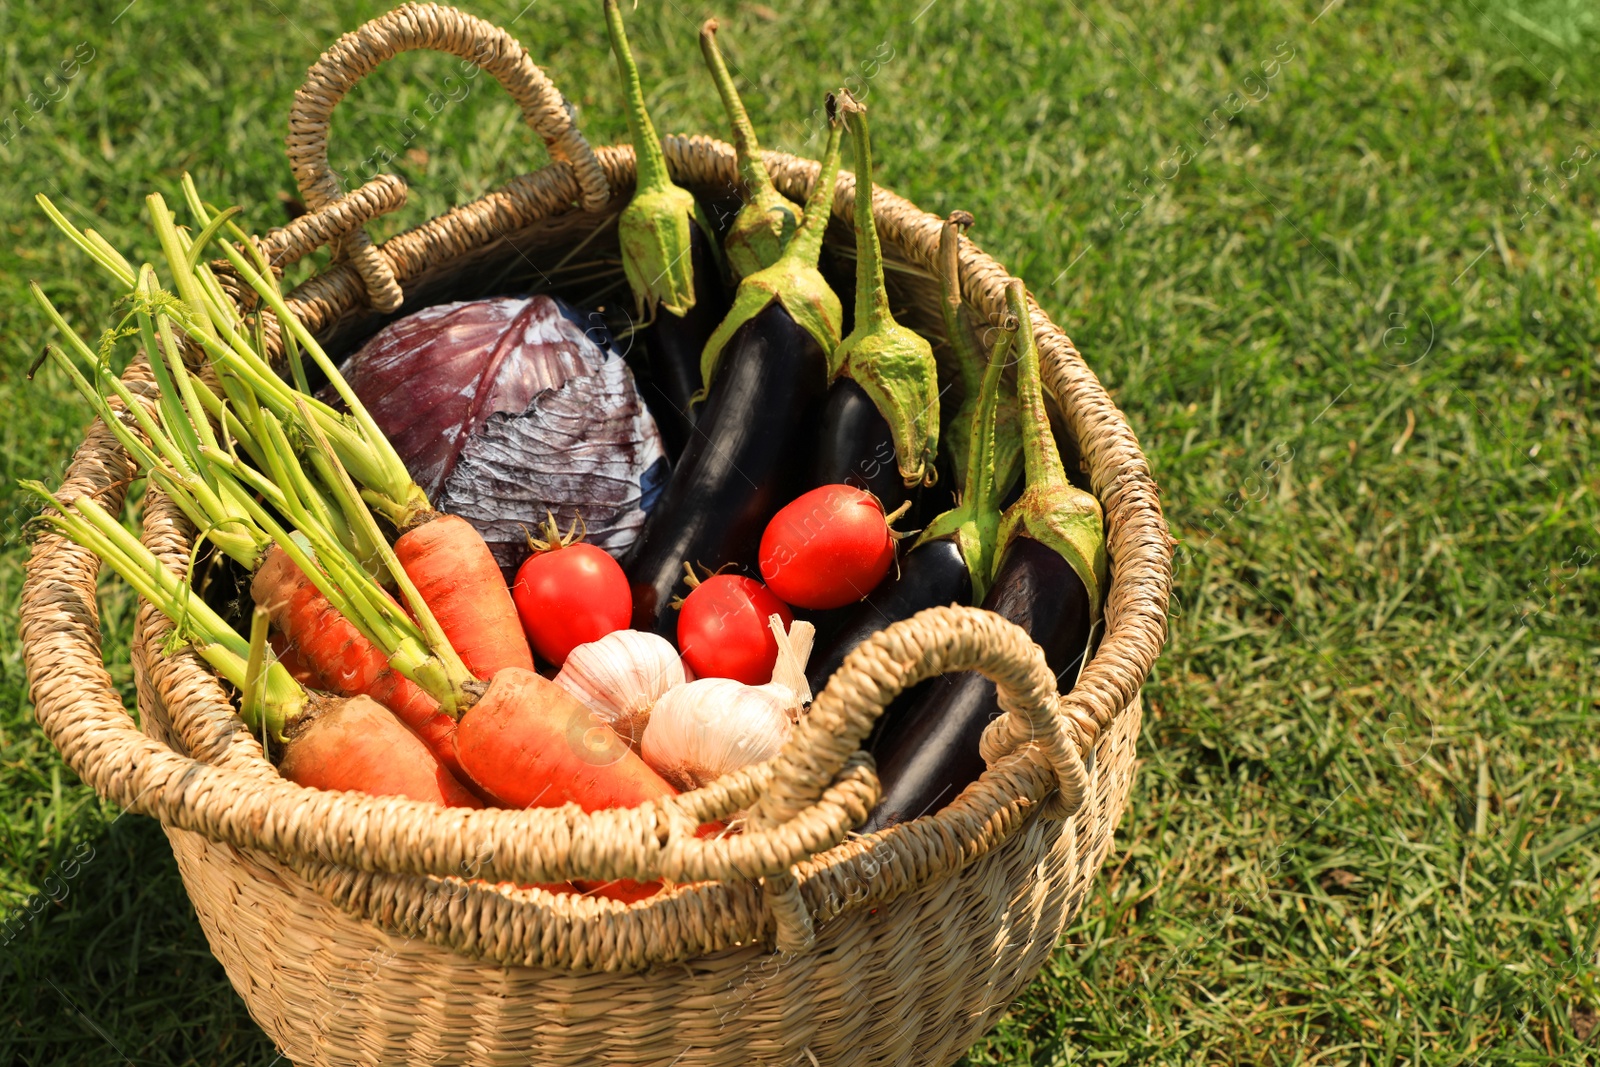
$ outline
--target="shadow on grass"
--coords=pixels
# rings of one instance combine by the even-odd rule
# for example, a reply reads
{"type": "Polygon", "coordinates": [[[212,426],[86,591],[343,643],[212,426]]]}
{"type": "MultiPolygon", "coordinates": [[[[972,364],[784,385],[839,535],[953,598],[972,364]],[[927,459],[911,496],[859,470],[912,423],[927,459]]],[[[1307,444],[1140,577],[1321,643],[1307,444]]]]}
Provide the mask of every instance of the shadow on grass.
{"type": "Polygon", "coordinates": [[[0,933],[11,938],[0,950],[0,1062],[35,1067],[77,1065],[273,1064],[277,1054],[267,1037],[256,1027],[209,949],[191,907],[164,834],[153,820],[131,815],[118,818],[98,838],[79,847],[29,906],[12,913],[0,933]]]}

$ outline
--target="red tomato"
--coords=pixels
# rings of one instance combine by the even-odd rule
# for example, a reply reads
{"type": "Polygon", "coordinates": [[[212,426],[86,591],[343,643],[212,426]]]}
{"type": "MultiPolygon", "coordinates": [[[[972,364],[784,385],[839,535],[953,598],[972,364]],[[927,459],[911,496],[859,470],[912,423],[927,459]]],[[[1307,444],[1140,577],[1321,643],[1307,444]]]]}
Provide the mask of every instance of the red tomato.
{"type": "Polygon", "coordinates": [[[808,609],[833,609],[860,600],[872,591],[885,576],[894,560],[896,546],[880,502],[870,493],[846,484],[825,485],[802,495],[777,512],[763,533],[759,554],[761,574],[770,588],[785,602],[808,609]]]}
{"type": "Polygon", "coordinates": [[[729,574],[711,576],[688,594],[680,611],[677,630],[680,655],[697,677],[730,677],[752,686],[770,683],[779,648],[766,620],[777,613],[786,628],[792,621],[791,611],[762,584],[750,578],[729,574]]]}
{"type": "Polygon", "coordinates": [[[573,648],[629,626],[632,607],[630,587],[621,566],[601,548],[585,543],[577,543],[537,552],[521,565],[511,591],[525,632],[537,656],[561,666],[573,648]]]}

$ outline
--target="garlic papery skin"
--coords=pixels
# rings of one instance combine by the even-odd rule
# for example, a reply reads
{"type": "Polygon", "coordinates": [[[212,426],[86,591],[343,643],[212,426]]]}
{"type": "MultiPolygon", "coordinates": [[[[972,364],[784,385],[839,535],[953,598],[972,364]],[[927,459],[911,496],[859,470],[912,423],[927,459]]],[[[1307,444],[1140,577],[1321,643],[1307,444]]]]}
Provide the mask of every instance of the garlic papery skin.
{"type": "Polygon", "coordinates": [[[705,678],[671,689],[656,702],[644,731],[640,754],[655,771],[681,790],[697,789],[732,771],[775,757],[789,738],[795,693],[781,685],[749,686],[732,679],[705,678]]]}
{"type": "Polygon", "coordinates": [[[553,680],[599,716],[637,751],[653,706],[667,691],[684,685],[691,677],[673,645],[660,635],[634,630],[620,630],[573,649],[553,680]]]}

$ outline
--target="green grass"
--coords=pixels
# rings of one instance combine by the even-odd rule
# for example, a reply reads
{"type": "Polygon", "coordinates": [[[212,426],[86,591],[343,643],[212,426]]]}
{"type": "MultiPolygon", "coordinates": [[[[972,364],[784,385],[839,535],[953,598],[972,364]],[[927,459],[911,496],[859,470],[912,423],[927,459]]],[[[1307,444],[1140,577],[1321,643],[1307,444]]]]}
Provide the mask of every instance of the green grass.
{"type": "MultiPolygon", "coordinates": [[[[1580,1064],[1597,1059],[1600,837],[1596,694],[1600,325],[1599,16],[1586,0],[1445,0],[1444,4],[1223,1],[1041,4],[957,3],[684,6],[642,3],[630,23],[660,126],[678,131],[721,128],[693,37],[699,18],[716,12],[760,130],[772,146],[816,152],[808,119],[820,92],[849,79],[873,108],[881,179],[931,210],[971,209],[976,239],[1029,282],[1116,396],[1149,452],[1181,549],[1171,642],[1147,690],[1142,767],[1111,863],[1047,970],[969,1057],[969,1063],[1580,1064]]],[[[384,4],[90,3],[63,17],[51,3],[0,6],[0,102],[25,114],[27,96],[59,96],[0,148],[0,412],[1,599],[14,605],[24,556],[14,479],[57,474],[86,421],[58,375],[23,376],[47,335],[23,288],[35,276],[78,319],[101,307],[102,284],[45,226],[29,199],[36,190],[104,218],[113,243],[149,255],[140,198],[191,170],[212,198],[242,203],[256,229],[282,222],[278,196],[294,188],[281,143],[293,89],[317,52],[384,4]],[[47,77],[82,44],[93,51],[61,94],[47,77]]],[[[28,1064],[268,1064],[275,1055],[209,956],[158,828],[102,805],[62,766],[31,720],[13,624],[0,635],[0,904],[15,911],[0,971],[0,1061],[28,1064]]],[[[407,227],[540,162],[541,151],[487,78],[407,141],[399,123],[452,73],[452,60],[414,55],[380,70],[337,114],[332,162],[349,175],[387,144],[413,202],[378,231],[407,227]]],[[[624,130],[595,4],[480,2],[472,10],[511,29],[573,99],[597,143],[624,130]]],[[[129,596],[106,587],[107,659],[126,688],[129,596]]]]}

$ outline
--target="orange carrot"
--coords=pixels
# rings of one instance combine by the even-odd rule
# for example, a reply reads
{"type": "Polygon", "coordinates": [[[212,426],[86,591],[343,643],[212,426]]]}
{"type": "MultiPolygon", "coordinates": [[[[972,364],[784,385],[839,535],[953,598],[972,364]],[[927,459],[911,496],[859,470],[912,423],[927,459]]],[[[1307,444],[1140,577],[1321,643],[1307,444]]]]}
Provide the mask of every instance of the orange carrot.
{"type": "Polygon", "coordinates": [[[456,750],[456,724],[430,695],[390,666],[387,657],[338,612],[285,552],[275,546],[268,550],[252,581],[252,596],[256,604],[268,611],[274,626],[285,635],[302,665],[311,672],[315,685],[346,696],[368,695],[384,706],[415,732],[430,752],[455,774],[465,777],[456,750]]]}
{"type": "Polygon", "coordinates": [[[624,879],[605,882],[575,881],[574,885],[585,895],[608,898],[622,902],[630,903],[650,898],[660,892],[665,887],[661,880],[645,883],[624,879]]]}
{"type": "Polygon", "coordinates": [[[484,805],[390,712],[370,697],[334,698],[310,692],[292,677],[283,663],[266,657],[270,613],[258,607],[252,615],[249,642],[89,495],[62,502],[38,482],[23,482],[23,489],[45,500],[48,507],[41,519],[65,536],[93,552],[169,618],[182,623],[184,633],[195,652],[241,693],[240,715],[249,731],[274,748],[282,742],[277,765],[283,777],[309,787],[358,791],[476,809],[484,805]]]}
{"type": "Polygon", "coordinates": [[[677,792],[653,770],[612,730],[596,722],[590,710],[562,688],[530,671],[511,668],[496,673],[483,697],[460,718],[456,747],[463,767],[474,782],[499,801],[511,807],[556,807],[572,801],[586,811],[633,806],[677,792]]]}
{"type": "Polygon", "coordinates": [[[480,808],[484,805],[388,710],[367,696],[322,702],[300,725],[290,724],[288,742],[278,768],[283,777],[305,786],[324,789],[358,791],[379,796],[397,796],[449,806],[480,808]]]}
{"type": "Polygon", "coordinates": [[[311,670],[299,653],[296,645],[280,632],[274,630],[269,638],[273,654],[289,673],[294,680],[304,686],[317,688],[320,684],[320,680],[316,673],[311,670]]]}
{"type": "Polygon", "coordinates": [[[394,553],[466,668],[477,678],[488,681],[504,667],[533,671],[534,663],[511,594],[486,543],[471,524],[456,515],[436,515],[403,534],[394,544],[394,553]]]}

